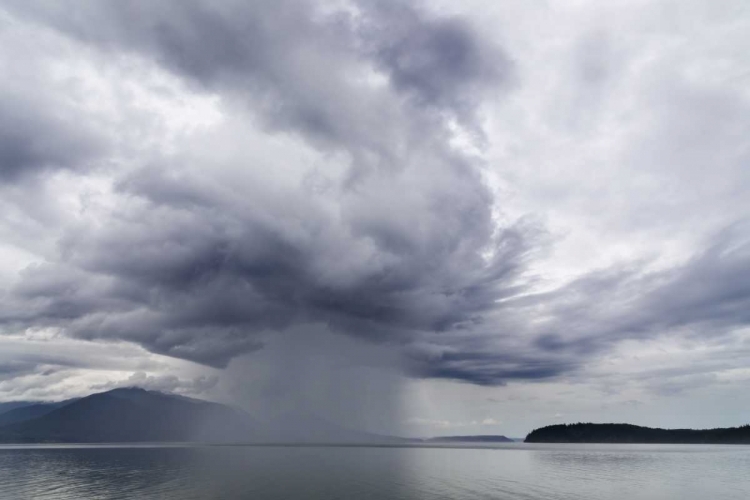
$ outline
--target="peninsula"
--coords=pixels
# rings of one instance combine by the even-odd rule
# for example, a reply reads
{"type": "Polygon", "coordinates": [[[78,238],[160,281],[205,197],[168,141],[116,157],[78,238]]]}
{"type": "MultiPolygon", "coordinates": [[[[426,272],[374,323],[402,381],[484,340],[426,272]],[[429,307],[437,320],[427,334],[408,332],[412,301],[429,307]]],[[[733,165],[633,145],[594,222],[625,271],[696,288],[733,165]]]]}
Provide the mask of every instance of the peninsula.
{"type": "Polygon", "coordinates": [[[454,436],[443,436],[426,439],[422,442],[431,443],[512,443],[514,440],[502,435],[458,435],[454,436]]]}

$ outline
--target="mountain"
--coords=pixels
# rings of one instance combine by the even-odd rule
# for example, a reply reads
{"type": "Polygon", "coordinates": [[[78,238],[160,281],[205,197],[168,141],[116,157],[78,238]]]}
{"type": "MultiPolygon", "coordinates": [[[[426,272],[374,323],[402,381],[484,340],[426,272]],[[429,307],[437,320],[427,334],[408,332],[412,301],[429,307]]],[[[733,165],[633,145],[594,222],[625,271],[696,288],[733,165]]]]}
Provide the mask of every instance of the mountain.
{"type": "Polygon", "coordinates": [[[8,411],[25,406],[27,406],[37,403],[33,401],[14,401],[10,402],[0,402],[0,415],[8,411]]]}
{"type": "Polygon", "coordinates": [[[34,418],[0,426],[0,442],[38,443],[43,442],[221,442],[246,442],[255,439],[256,426],[250,416],[239,410],[220,404],[135,388],[124,388],[91,395],[61,406],[34,418]]]}
{"type": "Polygon", "coordinates": [[[70,403],[76,400],[68,400],[60,402],[32,402],[24,403],[0,414],[0,427],[14,423],[28,420],[42,416],[70,403]]]}
{"type": "Polygon", "coordinates": [[[467,435],[463,436],[447,436],[435,437],[424,440],[424,442],[445,443],[507,443],[514,442],[514,440],[502,435],[467,435]]]}
{"type": "Polygon", "coordinates": [[[528,443],[644,443],[717,444],[750,444],[750,425],[730,428],[719,428],[703,430],[681,429],[666,429],[643,427],[627,424],[607,424],[577,423],[552,425],[533,430],[524,441],[528,443]]]}
{"type": "Polygon", "coordinates": [[[399,438],[377,435],[340,426],[305,411],[290,411],[283,414],[275,414],[266,421],[257,421],[243,411],[221,404],[136,388],[121,388],[91,395],[83,398],[55,403],[30,403],[8,404],[8,410],[0,414],[0,443],[41,443],[50,442],[73,443],[116,442],[179,442],[311,444],[316,443],[348,444],[353,443],[399,443],[405,441],[399,438]]]}

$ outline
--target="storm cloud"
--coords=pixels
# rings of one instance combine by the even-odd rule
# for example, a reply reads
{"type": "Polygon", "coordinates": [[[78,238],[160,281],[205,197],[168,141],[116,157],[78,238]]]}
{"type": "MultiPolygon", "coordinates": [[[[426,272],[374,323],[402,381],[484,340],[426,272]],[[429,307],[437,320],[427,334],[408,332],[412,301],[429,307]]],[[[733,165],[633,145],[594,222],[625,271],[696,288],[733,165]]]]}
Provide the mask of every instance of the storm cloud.
{"type": "MultiPolygon", "coordinates": [[[[27,189],[59,194],[51,204],[67,214],[37,229],[55,243],[37,249],[32,237],[23,241],[23,251],[37,255],[3,286],[0,322],[8,334],[43,328],[74,339],[136,343],[151,352],[223,369],[235,358],[253,359],[280,331],[303,337],[308,326],[391,348],[400,356],[402,372],[414,377],[458,380],[484,386],[567,377],[624,341],[670,337],[718,338],[750,324],[750,255],[742,213],[712,224],[712,234],[685,258],[663,265],[652,257],[623,259],[548,285],[543,268],[559,239],[542,216],[510,208],[496,182],[496,169],[514,169],[507,156],[496,165],[480,152],[496,139],[488,131],[485,104],[515,99],[531,76],[509,48],[486,37],[475,20],[412,2],[355,1],[329,5],[312,2],[82,1],[71,4],[9,0],[2,5],[2,30],[17,45],[34,33],[47,40],[63,40],[69,64],[88,64],[86,76],[71,76],[38,55],[22,89],[16,76],[0,86],[0,189],[27,189]],[[95,98],[54,96],[59,81],[101,90],[95,98]],[[181,120],[196,122],[189,127],[172,124],[197,102],[206,108],[181,120]],[[171,102],[166,112],[148,103],[171,102]],[[33,99],[33,87],[45,98],[33,99]]],[[[573,136],[593,123],[627,61],[627,51],[583,41],[569,74],[597,91],[570,94],[579,107],[572,122],[550,120],[552,126],[571,126],[573,136]]],[[[626,165],[674,156],[686,169],[697,168],[695,154],[683,163],[671,139],[695,136],[687,120],[682,130],[655,128],[668,148],[654,149],[652,139],[632,132],[636,146],[618,154],[626,165]]],[[[732,138],[749,126],[738,113],[709,104],[709,112],[732,117],[732,138]]],[[[140,374],[137,379],[157,386],[182,387],[187,383],[140,374]]],[[[554,182],[567,182],[564,158],[555,158],[562,174],[539,190],[558,195],[554,182]]],[[[666,99],[655,112],[673,119],[677,111],[666,99]]],[[[543,142],[534,139],[505,149],[516,154],[543,142]]],[[[706,139],[705,159],[728,143],[706,139]]],[[[6,364],[4,370],[26,370],[26,365],[6,364]]],[[[12,45],[0,50],[11,61],[12,45]]],[[[560,206],[573,203],[559,195],[560,206]]]]}
{"type": "Polygon", "coordinates": [[[520,224],[497,229],[492,218],[492,199],[476,164],[450,145],[445,112],[466,121],[482,90],[503,83],[513,67],[499,49],[475,37],[464,20],[434,18],[405,4],[391,6],[355,5],[357,12],[325,14],[304,3],[226,4],[221,5],[130,2],[110,5],[93,2],[79,4],[70,11],[49,3],[18,4],[15,11],[108,53],[134,53],[207,90],[248,108],[241,113],[256,114],[277,133],[294,133],[326,155],[339,155],[340,175],[327,175],[325,165],[306,173],[296,182],[272,193],[254,165],[253,151],[241,149],[224,158],[192,158],[188,152],[161,158],[117,176],[113,187],[120,204],[103,225],[70,227],[60,236],[56,258],[25,270],[11,291],[2,316],[7,324],[57,327],[78,338],[130,339],[155,352],[223,367],[232,357],[262,347],[262,334],[306,323],[326,322],[334,330],[378,342],[405,342],[416,332],[439,332],[476,324],[496,300],[514,292],[531,245],[529,229],[520,224]],[[355,80],[351,72],[369,70],[387,85],[355,80]],[[314,186],[329,183],[327,193],[314,186]],[[242,177],[246,168],[253,178],[242,177]]]}

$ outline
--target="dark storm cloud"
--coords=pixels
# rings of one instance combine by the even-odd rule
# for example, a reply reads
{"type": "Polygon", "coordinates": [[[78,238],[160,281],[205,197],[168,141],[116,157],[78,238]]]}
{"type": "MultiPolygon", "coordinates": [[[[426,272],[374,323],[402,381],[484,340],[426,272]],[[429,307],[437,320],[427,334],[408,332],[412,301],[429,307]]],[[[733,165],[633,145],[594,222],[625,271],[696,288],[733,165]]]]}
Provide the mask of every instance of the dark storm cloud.
{"type": "MultiPolygon", "coordinates": [[[[389,227],[389,236],[377,234],[387,228],[369,229],[370,219],[347,219],[348,229],[333,227],[321,232],[321,227],[332,222],[320,219],[310,233],[287,235],[282,230],[284,213],[278,221],[259,220],[240,206],[223,206],[219,201],[175,209],[175,197],[168,197],[169,202],[130,213],[127,218],[109,221],[109,228],[69,233],[60,245],[67,267],[47,265],[28,269],[13,294],[18,301],[15,320],[66,326],[67,333],[84,338],[123,338],[140,343],[153,351],[220,367],[237,354],[261,347],[256,334],[282,329],[293,324],[324,321],[336,330],[378,341],[401,341],[417,331],[444,331],[481,322],[483,312],[492,308],[496,299],[515,292],[514,286],[530,248],[528,242],[532,229],[521,226],[508,229],[498,235],[495,259],[486,262],[473,247],[463,248],[459,240],[473,237],[458,230],[473,225],[458,221],[447,242],[442,231],[436,231],[427,241],[407,241],[412,237],[389,227]],[[360,245],[363,237],[380,245],[375,256],[387,255],[387,261],[370,270],[358,263],[351,276],[332,277],[339,262],[329,261],[330,246],[360,245]],[[457,246],[443,249],[432,242],[457,246]],[[404,241],[394,247],[393,237],[404,241]]],[[[6,305],[6,319],[13,317],[6,305]]]]}
{"type": "Polygon", "coordinates": [[[682,264],[650,273],[644,262],[592,272],[556,290],[540,294],[520,294],[502,302],[491,312],[486,312],[483,324],[470,335],[456,330],[444,335],[421,337],[406,349],[409,370],[416,376],[456,379],[483,385],[501,385],[512,379],[536,380],[570,375],[623,340],[648,340],[668,336],[705,342],[735,342],[732,335],[736,330],[750,326],[750,228],[747,223],[737,223],[710,238],[707,247],[682,264]]]}
{"type": "Polygon", "coordinates": [[[420,377],[437,378],[466,381],[473,384],[490,386],[503,385],[512,380],[537,380],[553,378],[571,371],[577,368],[577,363],[572,360],[566,360],[560,356],[546,356],[532,352],[526,355],[515,352],[504,353],[490,347],[482,351],[463,351],[460,343],[454,348],[456,352],[443,353],[436,357],[425,356],[417,351],[410,355],[408,368],[413,375],[420,377]]]}
{"type": "Polygon", "coordinates": [[[93,157],[101,152],[103,148],[102,140],[67,116],[60,117],[53,111],[44,108],[44,103],[36,103],[24,96],[15,95],[0,88],[0,182],[13,182],[36,175],[46,170],[55,169],[81,170],[89,165],[93,157]]]}
{"type": "MultiPolygon", "coordinates": [[[[7,2],[7,8],[22,21],[43,24],[115,59],[127,54],[150,61],[200,92],[216,93],[237,120],[260,117],[265,131],[297,137],[320,153],[341,153],[346,159],[346,183],[326,189],[274,187],[274,168],[257,175],[264,165],[241,126],[229,138],[215,137],[171,155],[154,155],[147,163],[116,175],[113,197],[118,206],[102,221],[64,226],[55,255],[24,271],[2,299],[0,319],[7,330],[49,326],[79,339],[129,340],[157,353],[220,367],[239,355],[260,349],[269,334],[323,324],[332,331],[402,347],[408,371],[415,376],[453,379],[496,386],[512,379],[537,380],[565,375],[621,339],[652,337],[678,328],[705,328],[705,336],[748,323],[750,255],[733,235],[681,267],[648,274],[639,266],[593,273],[551,293],[532,293],[531,266],[544,240],[544,230],[525,220],[497,227],[494,200],[474,159],[449,146],[453,118],[472,132],[481,128],[473,116],[484,95],[509,86],[514,68],[502,50],[484,40],[466,20],[435,16],[409,2],[355,2],[353,12],[326,13],[307,2],[202,2],[190,1],[52,2],[7,2]],[[245,145],[235,155],[221,156],[227,143],[245,145]]],[[[0,116],[0,147],[8,142],[1,177],[16,179],[24,169],[73,168],[91,155],[87,140],[71,127],[22,109],[17,120],[0,116]]]]}
{"type": "Polygon", "coordinates": [[[377,2],[367,1],[353,2],[358,14],[323,15],[313,2],[286,1],[236,2],[167,1],[156,2],[132,1],[105,3],[87,0],[68,7],[52,2],[9,2],[14,11],[49,24],[78,39],[95,44],[118,54],[123,51],[140,54],[205,88],[231,92],[236,97],[250,102],[272,128],[297,131],[318,144],[362,154],[358,149],[372,150],[386,159],[393,154],[394,131],[388,131],[389,110],[377,109],[381,103],[377,95],[366,96],[351,80],[351,75],[370,66],[384,72],[395,90],[413,98],[415,107],[412,121],[420,123],[433,119],[422,110],[426,104],[438,111],[452,111],[470,127],[468,115],[486,93],[505,86],[513,72],[512,64],[499,48],[478,37],[467,22],[460,19],[432,17],[416,7],[418,3],[395,1],[377,2]],[[370,101],[366,115],[361,117],[363,96],[370,101]]]}
{"type": "Polygon", "coordinates": [[[243,99],[255,101],[259,108],[266,104],[269,121],[281,127],[291,126],[327,140],[337,140],[345,131],[345,123],[336,120],[335,110],[317,103],[330,103],[331,96],[326,96],[326,84],[337,86],[336,76],[348,56],[337,46],[349,47],[346,30],[313,22],[313,9],[309,2],[269,1],[248,3],[235,1],[216,2],[188,1],[131,1],[108,3],[85,1],[69,7],[51,2],[24,2],[10,3],[16,11],[46,23],[80,40],[97,45],[115,54],[134,53],[152,60],[203,88],[215,89],[234,87],[243,99]]]}
{"type": "Polygon", "coordinates": [[[395,88],[413,97],[419,105],[429,105],[451,110],[460,116],[470,111],[485,94],[488,88],[506,86],[511,79],[513,67],[509,59],[499,48],[486,43],[478,36],[473,27],[463,20],[458,18],[432,19],[403,3],[385,2],[372,2],[371,6],[378,14],[378,21],[367,27],[372,41],[372,49],[377,59],[390,75],[395,88]]]}
{"type": "Polygon", "coordinates": [[[518,225],[495,231],[491,213],[492,199],[473,163],[444,144],[449,137],[440,112],[449,111],[469,125],[470,115],[482,92],[506,80],[511,66],[499,50],[477,37],[465,21],[432,17],[408,3],[358,3],[356,14],[325,15],[306,2],[222,2],[83,2],[66,9],[52,2],[11,3],[12,11],[114,54],[133,53],[153,61],[195,85],[243,103],[271,127],[301,135],[316,146],[348,152],[357,187],[340,193],[340,215],[333,218],[303,192],[286,193],[286,203],[264,202],[263,186],[247,186],[239,202],[233,189],[211,187],[196,172],[214,167],[210,164],[184,168],[173,164],[151,165],[121,178],[118,192],[133,202],[100,228],[72,227],[60,241],[60,261],[26,270],[3,314],[9,324],[58,326],[78,338],[128,339],[155,352],[223,367],[231,357],[262,347],[262,334],[298,324],[323,322],[338,331],[376,341],[403,342],[418,332],[446,331],[476,325],[499,298],[515,293],[536,229],[518,225]],[[351,81],[351,75],[368,69],[381,72],[391,84],[386,88],[351,81]],[[302,226],[289,229],[293,220],[303,220],[302,226]],[[344,270],[339,254],[351,261],[344,270]]]}

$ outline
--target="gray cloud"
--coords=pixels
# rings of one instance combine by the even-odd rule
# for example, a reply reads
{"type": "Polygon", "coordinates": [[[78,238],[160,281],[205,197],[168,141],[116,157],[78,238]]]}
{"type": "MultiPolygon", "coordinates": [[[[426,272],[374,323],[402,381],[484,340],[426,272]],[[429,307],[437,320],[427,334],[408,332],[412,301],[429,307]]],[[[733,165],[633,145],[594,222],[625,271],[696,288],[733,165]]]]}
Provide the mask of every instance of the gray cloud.
{"type": "MultiPolygon", "coordinates": [[[[451,145],[453,120],[472,132],[482,131],[476,114],[484,98],[515,82],[517,68],[501,48],[483,39],[466,19],[436,16],[408,2],[354,2],[352,11],[326,12],[307,2],[78,2],[73,7],[52,2],[7,2],[7,9],[22,22],[38,23],[113,61],[131,56],[155,65],[199,93],[219,95],[226,122],[212,132],[180,143],[178,152],[159,151],[128,159],[132,164],[113,173],[110,210],[99,220],[84,220],[62,226],[55,251],[42,263],[27,268],[7,290],[0,308],[0,318],[6,331],[45,326],[87,340],[128,340],[153,352],[223,368],[235,357],[262,349],[270,337],[286,330],[302,336],[306,326],[321,324],[335,332],[394,347],[401,354],[407,371],[413,376],[461,380],[480,385],[500,385],[509,380],[539,380],[565,376],[624,339],[644,339],[666,334],[721,335],[750,321],[750,258],[740,225],[707,244],[704,252],[667,270],[649,271],[646,262],[633,262],[589,273],[544,294],[535,289],[534,265],[547,242],[545,229],[524,217],[514,222],[498,215],[497,203],[475,158],[451,145]],[[256,149],[258,130],[274,140],[287,141],[316,160],[281,157],[281,168],[256,149]]],[[[62,167],[84,176],[79,167],[100,153],[105,141],[88,136],[89,123],[77,127],[31,106],[15,107],[4,99],[0,104],[0,141],[4,154],[0,180],[15,181],[27,173],[62,167]]],[[[614,78],[606,51],[594,43],[582,46],[575,72],[592,86],[614,78]]],[[[147,383],[180,385],[174,380],[146,379],[147,383]]]]}
{"type": "Polygon", "coordinates": [[[101,151],[101,143],[95,135],[80,128],[72,120],[59,118],[50,112],[45,113],[36,105],[19,101],[11,95],[5,94],[0,102],[0,182],[16,181],[24,177],[31,176],[48,169],[80,169],[90,163],[92,157],[101,151]]]}
{"type": "MultiPolygon", "coordinates": [[[[450,111],[467,123],[482,91],[506,81],[511,66],[499,50],[476,37],[464,20],[434,18],[407,4],[358,4],[359,14],[325,16],[306,3],[221,4],[160,2],[82,3],[70,11],[50,2],[11,4],[15,11],[110,53],[133,52],[202,87],[244,104],[273,128],[301,135],[317,147],[344,151],[348,156],[349,179],[333,193],[340,210],[334,216],[306,189],[285,190],[283,205],[269,200],[264,185],[221,186],[201,174],[215,165],[183,157],[121,175],[116,187],[124,205],[104,226],[69,228],[60,241],[57,261],[26,270],[4,310],[5,321],[18,327],[34,324],[63,328],[67,334],[86,339],[128,339],[156,352],[222,367],[235,355],[261,348],[265,334],[299,324],[324,322],[337,331],[379,342],[403,343],[419,332],[446,331],[478,324],[497,300],[515,292],[531,248],[529,240],[539,229],[519,225],[496,231],[491,214],[492,199],[474,163],[447,145],[448,131],[440,112],[450,111]],[[349,74],[369,69],[381,73],[391,84],[386,87],[353,81],[349,74]]],[[[241,172],[244,163],[255,161],[250,150],[230,159],[241,172]]]]}
{"type": "Polygon", "coordinates": [[[4,380],[8,378],[12,378],[34,372],[37,367],[36,363],[32,363],[23,361],[8,361],[0,363],[0,380],[4,380]]]}
{"type": "MultiPolygon", "coordinates": [[[[571,375],[624,340],[646,340],[668,337],[706,342],[726,340],[728,344],[735,345],[734,332],[750,325],[750,289],[747,284],[750,277],[750,259],[747,223],[738,223],[711,237],[706,248],[682,264],[656,271],[648,271],[646,263],[617,266],[589,273],[551,292],[514,296],[486,314],[483,325],[468,335],[454,332],[446,336],[422,337],[408,348],[410,371],[419,376],[464,380],[481,385],[501,385],[510,380],[536,380],[571,375]]],[[[698,368],[687,369],[688,376],[698,368]]]]}
{"type": "MultiPolygon", "coordinates": [[[[511,62],[499,48],[475,35],[467,20],[432,16],[412,2],[352,2],[358,13],[326,15],[316,3],[280,1],[255,2],[251,5],[233,0],[213,4],[192,0],[152,2],[132,1],[111,4],[92,1],[81,2],[72,10],[50,2],[9,2],[14,11],[46,23],[82,41],[92,43],[114,53],[129,52],[151,59],[202,87],[223,92],[250,105],[272,129],[294,130],[320,146],[346,149],[362,163],[365,151],[378,156],[380,160],[400,162],[393,145],[406,135],[421,134],[427,127],[433,130],[421,140],[431,140],[439,133],[432,111],[450,111],[477,131],[469,116],[482,97],[507,85],[514,71],[511,62]],[[392,89],[413,98],[413,105],[399,110],[387,92],[378,91],[351,77],[355,72],[380,71],[390,81],[392,89]]],[[[406,136],[406,142],[418,139],[406,136]]]]}
{"type": "Polygon", "coordinates": [[[48,49],[55,46],[60,54],[67,55],[68,47],[58,38],[34,29],[24,32],[0,10],[0,41],[6,49],[0,52],[0,64],[3,68],[4,77],[0,83],[0,185],[35,179],[46,172],[58,169],[81,172],[92,167],[94,159],[101,158],[108,146],[107,139],[100,134],[92,123],[80,120],[80,113],[76,106],[76,96],[61,78],[55,78],[48,64],[55,59],[48,49]],[[25,43],[29,36],[34,37],[36,43],[25,43]]]}
{"type": "Polygon", "coordinates": [[[372,2],[372,7],[377,13],[376,21],[366,25],[367,40],[372,43],[371,49],[382,66],[390,75],[394,87],[410,96],[420,105],[426,105],[451,110],[460,118],[471,112],[488,91],[495,91],[508,85],[512,79],[514,68],[509,58],[497,47],[487,43],[477,35],[474,28],[464,20],[457,18],[431,19],[403,3],[387,2],[372,2]]]}
{"type": "Polygon", "coordinates": [[[118,220],[110,220],[108,227],[69,233],[60,246],[65,264],[39,266],[27,270],[12,294],[18,301],[13,310],[6,306],[6,320],[65,326],[69,334],[85,338],[123,338],[139,342],[151,350],[221,367],[234,355],[261,347],[260,334],[305,322],[326,322],[337,330],[378,341],[397,341],[422,331],[445,331],[482,322],[482,313],[493,308],[495,300],[514,292],[529,249],[530,228],[511,227],[491,238],[486,229],[458,219],[450,233],[446,233],[430,222],[431,233],[419,237],[409,234],[411,226],[393,227],[390,213],[385,220],[373,220],[373,213],[354,210],[339,228],[331,220],[308,218],[311,227],[290,235],[280,230],[288,213],[275,214],[279,219],[260,220],[241,207],[222,207],[220,200],[204,206],[175,207],[170,196],[167,202],[152,200],[144,208],[118,220]],[[366,243],[370,257],[362,263],[355,260],[342,276],[335,257],[342,247],[354,251],[366,243]],[[471,237],[481,243],[496,242],[494,258],[486,260],[476,248],[464,244],[471,237]]]}
{"type": "Polygon", "coordinates": [[[531,353],[525,356],[521,353],[511,352],[504,353],[494,348],[476,352],[462,350],[462,345],[458,343],[454,352],[443,353],[437,357],[431,358],[416,353],[410,356],[410,374],[420,377],[459,380],[475,384],[488,386],[503,385],[510,381],[524,380],[535,381],[554,378],[572,371],[578,368],[578,362],[567,361],[560,356],[547,356],[537,353],[531,353]]]}
{"type": "Polygon", "coordinates": [[[182,379],[174,375],[149,375],[144,372],[140,371],[134,373],[126,379],[116,382],[110,382],[103,384],[96,384],[90,388],[97,391],[104,391],[113,389],[119,387],[140,387],[149,390],[174,393],[183,393],[192,395],[201,394],[215,387],[218,382],[218,377],[214,376],[201,376],[191,379],[182,379]]]}
{"type": "Polygon", "coordinates": [[[541,349],[550,352],[570,351],[584,358],[610,347],[615,343],[627,339],[647,339],[662,335],[673,334],[688,338],[708,339],[725,335],[750,324],[750,316],[747,311],[750,304],[750,289],[747,284],[750,277],[750,246],[748,242],[748,227],[746,223],[737,223],[712,236],[704,249],[682,264],[658,271],[645,271],[643,264],[614,268],[589,274],[551,293],[526,298],[521,309],[530,310],[536,309],[545,318],[537,332],[536,345],[541,349]]]}

